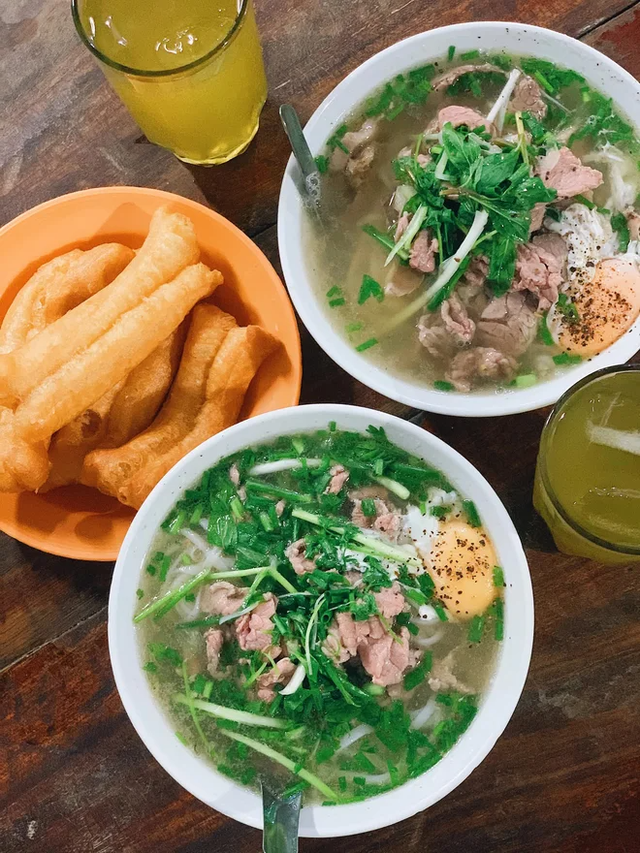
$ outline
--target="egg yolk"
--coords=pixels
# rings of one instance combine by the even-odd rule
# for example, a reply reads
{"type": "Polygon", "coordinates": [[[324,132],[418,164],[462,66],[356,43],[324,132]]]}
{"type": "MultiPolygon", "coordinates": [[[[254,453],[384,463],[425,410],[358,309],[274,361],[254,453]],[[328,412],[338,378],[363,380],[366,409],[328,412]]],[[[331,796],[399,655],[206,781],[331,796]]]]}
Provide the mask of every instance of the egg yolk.
{"type": "Polygon", "coordinates": [[[466,620],[485,612],[496,596],[497,590],[493,581],[493,570],[497,563],[495,551],[486,534],[479,528],[474,528],[459,519],[441,525],[439,532],[435,535],[430,553],[424,563],[436,586],[436,594],[451,613],[461,620],[466,620]]]}
{"type": "Polygon", "coordinates": [[[634,262],[611,257],[598,263],[592,279],[581,284],[579,292],[571,297],[579,315],[576,320],[564,320],[559,339],[560,346],[568,352],[587,357],[597,354],[611,345],[629,329],[640,313],[640,274],[634,262]]]}

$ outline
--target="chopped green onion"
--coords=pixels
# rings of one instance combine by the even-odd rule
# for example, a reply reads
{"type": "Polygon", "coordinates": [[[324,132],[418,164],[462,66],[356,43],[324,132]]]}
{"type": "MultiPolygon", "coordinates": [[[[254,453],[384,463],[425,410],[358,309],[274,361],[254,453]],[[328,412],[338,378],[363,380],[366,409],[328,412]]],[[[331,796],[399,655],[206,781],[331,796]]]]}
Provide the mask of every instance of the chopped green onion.
{"type": "Polygon", "coordinates": [[[483,616],[477,615],[472,618],[469,626],[468,635],[468,641],[471,643],[478,643],[481,641],[484,630],[485,621],[483,616]]]}
{"type": "Polygon", "coordinates": [[[514,381],[515,386],[522,389],[526,388],[531,387],[537,383],[537,378],[536,374],[523,374],[516,377],[514,381]]]}
{"type": "Polygon", "coordinates": [[[363,304],[371,297],[373,297],[380,302],[384,300],[384,290],[378,282],[366,273],[363,277],[357,300],[359,306],[363,304]]]}
{"type": "Polygon", "coordinates": [[[140,600],[141,599],[144,597],[144,592],[142,589],[138,588],[136,591],[137,598],[140,600]]]}
{"type": "Polygon", "coordinates": [[[246,483],[246,489],[248,493],[252,493],[265,494],[273,497],[280,498],[300,503],[309,503],[313,502],[313,496],[306,494],[302,494],[286,489],[278,487],[268,483],[264,483],[254,480],[248,480],[246,483]]]}
{"type": "Polygon", "coordinates": [[[453,384],[447,381],[443,380],[436,380],[433,384],[434,389],[440,391],[446,392],[450,392],[456,390],[453,384]]]}
{"type": "Polygon", "coordinates": [[[450,45],[448,49],[447,56],[449,62],[451,62],[455,56],[456,48],[454,45],[450,45]]]}
{"type": "Polygon", "coordinates": [[[400,483],[390,478],[383,476],[378,476],[374,478],[376,482],[383,486],[402,500],[407,500],[410,496],[410,490],[400,483]]]}
{"type": "Polygon", "coordinates": [[[552,357],[555,364],[559,366],[568,365],[572,365],[580,363],[582,360],[581,356],[577,355],[572,355],[567,352],[563,352],[559,354],[552,357]]]}
{"type": "Polygon", "coordinates": [[[186,582],[177,589],[170,591],[160,598],[150,603],[139,613],[135,616],[133,621],[137,623],[151,615],[155,614],[158,618],[164,615],[189,593],[199,585],[211,577],[210,569],[206,569],[186,582]]]}
{"type": "Polygon", "coordinates": [[[374,500],[369,498],[362,499],[361,506],[362,512],[365,517],[375,517],[377,514],[376,508],[374,500]]]}
{"type": "Polygon", "coordinates": [[[166,580],[169,568],[171,563],[171,559],[169,555],[163,555],[160,567],[159,568],[159,575],[158,575],[160,583],[164,583],[166,580]]]}
{"type": "Polygon", "coordinates": [[[361,322],[354,322],[347,325],[345,329],[348,334],[351,334],[362,330],[365,324],[361,322]]]}
{"type": "Polygon", "coordinates": [[[155,664],[153,661],[149,661],[143,665],[143,670],[152,673],[156,673],[158,668],[156,662],[155,664]]]}
{"type": "Polygon", "coordinates": [[[497,598],[494,603],[493,606],[495,618],[494,632],[494,636],[497,641],[502,641],[504,638],[504,605],[501,598],[497,598]]]}
{"type": "Polygon", "coordinates": [[[168,528],[168,533],[174,535],[178,533],[183,526],[186,521],[187,515],[186,510],[180,510],[170,524],[168,528]]]}
{"type": "Polygon", "coordinates": [[[482,524],[481,519],[476,506],[474,502],[470,500],[463,500],[462,505],[466,515],[469,525],[474,528],[479,528],[482,524]]]}
{"type": "Polygon", "coordinates": [[[496,565],[493,569],[493,583],[495,587],[504,587],[505,584],[504,579],[504,573],[502,568],[496,565]]]}
{"type": "Polygon", "coordinates": [[[444,622],[448,622],[448,618],[445,607],[438,601],[433,601],[432,605],[437,614],[440,621],[444,622]]]}
{"type": "Polygon", "coordinates": [[[540,318],[538,330],[539,339],[546,345],[551,346],[555,345],[555,341],[552,336],[547,323],[547,318],[548,312],[543,315],[540,318]]]}
{"type": "Polygon", "coordinates": [[[328,171],[329,165],[329,159],[324,155],[318,155],[315,159],[316,168],[320,174],[324,174],[328,171]]]}
{"type": "Polygon", "coordinates": [[[247,746],[279,763],[291,772],[298,775],[322,793],[329,801],[336,802],[340,799],[337,793],[335,792],[319,778],[280,753],[265,744],[253,739],[237,733],[229,731],[225,729],[220,729],[221,733],[225,736],[230,738],[247,746]]]}
{"type": "Polygon", "coordinates": [[[460,55],[460,60],[467,61],[479,57],[480,53],[479,49],[474,49],[461,54],[460,55]]]}
{"type": "Polygon", "coordinates": [[[234,496],[230,502],[230,507],[232,514],[236,521],[242,520],[244,513],[244,507],[242,503],[238,497],[234,496]]]}
{"type": "Polygon", "coordinates": [[[596,206],[594,202],[591,201],[582,194],[579,194],[574,197],[575,201],[580,203],[587,207],[589,210],[593,210],[596,206]]]}
{"type": "MultiPolygon", "coordinates": [[[[277,729],[287,728],[288,724],[285,720],[269,716],[260,715],[216,704],[201,700],[195,699],[191,703],[195,709],[200,710],[213,716],[246,725],[277,729]]],[[[172,698],[175,703],[189,706],[189,699],[186,695],[180,694],[175,694],[172,698]]]]}
{"type": "Polygon", "coordinates": [[[556,90],[555,88],[549,81],[541,71],[538,70],[534,72],[533,76],[540,84],[549,94],[554,94],[556,90]]]}
{"type": "Polygon", "coordinates": [[[363,352],[372,347],[378,344],[378,340],[375,338],[370,338],[364,342],[354,348],[358,352],[363,352]]]}

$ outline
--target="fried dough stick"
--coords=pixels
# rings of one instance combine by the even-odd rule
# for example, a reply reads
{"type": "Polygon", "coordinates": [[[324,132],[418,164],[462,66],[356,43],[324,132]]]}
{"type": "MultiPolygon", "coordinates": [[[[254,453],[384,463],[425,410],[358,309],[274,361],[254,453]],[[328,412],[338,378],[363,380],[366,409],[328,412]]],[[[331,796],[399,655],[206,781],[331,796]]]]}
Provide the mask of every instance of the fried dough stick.
{"type": "Polygon", "coordinates": [[[79,482],[85,456],[96,447],[118,447],[150,425],[158,411],[169,389],[179,362],[185,337],[187,321],[185,321],[125,378],[81,414],[54,434],[49,449],[49,459],[52,466],[46,483],[39,490],[45,492],[63,485],[79,482]]]}
{"type": "Polygon", "coordinates": [[[98,488],[106,494],[117,495],[119,486],[133,477],[155,456],[160,456],[177,443],[193,428],[196,417],[205,402],[208,377],[216,355],[230,330],[236,326],[234,318],[212,305],[204,304],[194,308],[178,371],[168,397],[156,419],[149,428],[120,448],[108,450],[101,449],[91,452],[86,458],[80,482],[98,488]]]}
{"type": "Polygon", "coordinates": [[[210,371],[206,387],[206,399],[197,415],[192,429],[179,441],[171,446],[161,455],[150,456],[146,465],[127,481],[119,485],[116,496],[122,503],[138,508],[160,479],[183,457],[208,438],[235,423],[239,415],[248,387],[264,360],[277,347],[277,340],[256,325],[245,328],[235,328],[230,331],[217,354],[210,371]]]}
{"type": "MultiPolygon", "coordinates": [[[[114,325],[88,348],[43,381],[15,411],[0,433],[0,490],[13,491],[16,487],[16,469],[13,463],[13,451],[22,441],[32,446],[47,439],[55,432],[97,401],[144,359],[176,328],[199,300],[211,294],[222,281],[221,273],[211,271],[201,263],[186,268],[172,281],[161,286],[141,304],[122,315],[114,325]]],[[[43,479],[35,488],[43,485],[43,479]]]]}
{"type": "Polygon", "coordinates": [[[75,249],[42,265],[19,291],[6,313],[0,329],[0,353],[8,353],[21,346],[49,325],[102,289],[119,275],[135,256],[134,251],[123,245],[115,243],[107,243],[86,251],[75,249]]]}
{"type": "Polygon", "coordinates": [[[152,217],[149,232],[143,245],[134,258],[111,284],[74,308],[14,352],[0,355],[0,404],[14,406],[24,399],[45,380],[108,332],[121,316],[139,305],[165,283],[175,278],[180,271],[197,260],[199,251],[193,226],[188,218],[179,214],[172,214],[162,207],[152,217]]]}

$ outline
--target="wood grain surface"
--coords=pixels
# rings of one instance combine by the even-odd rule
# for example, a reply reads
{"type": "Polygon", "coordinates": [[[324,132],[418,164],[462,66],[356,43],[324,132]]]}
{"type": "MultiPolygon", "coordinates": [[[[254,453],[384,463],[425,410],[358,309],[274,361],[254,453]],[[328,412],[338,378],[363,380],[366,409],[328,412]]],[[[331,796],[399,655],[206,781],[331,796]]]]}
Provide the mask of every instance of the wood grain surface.
{"type": "MultiPolygon", "coordinates": [[[[302,841],[302,853],[383,851],[393,853],[638,853],[640,846],[640,584],[637,569],[601,565],[559,554],[531,505],[531,490],[538,443],[545,411],[499,419],[467,420],[428,415],[423,425],[463,453],[488,478],[508,508],[528,551],[536,602],[536,634],[532,666],[523,697],[506,732],[488,758],[454,793],[426,812],[388,829],[342,841],[302,841]]],[[[275,224],[278,188],[288,152],[277,119],[278,104],[290,100],[306,119],[341,77],[376,51],[408,35],[438,25],[476,19],[520,20],[554,28],[585,39],[640,77],[640,6],[620,0],[463,0],[455,5],[448,0],[256,0],[271,90],[260,133],[247,153],[230,164],[210,170],[183,166],[168,153],[147,143],[74,35],[66,0],[0,0],[0,225],[35,204],[65,192],[98,185],[135,184],[167,189],[210,204],[253,236],[277,267],[275,224]]],[[[111,675],[106,640],[106,606],[111,566],[72,562],[41,554],[0,534],[0,851],[56,853],[247,853],[261,849],[259,833],[227,819],[187,795],[149,756],[123,712],[111,675]]],[[[303,401],[351,402],[401,414],[404,408],[373,393],[344,374],[303,331],[304,368],[303,401]]]]}

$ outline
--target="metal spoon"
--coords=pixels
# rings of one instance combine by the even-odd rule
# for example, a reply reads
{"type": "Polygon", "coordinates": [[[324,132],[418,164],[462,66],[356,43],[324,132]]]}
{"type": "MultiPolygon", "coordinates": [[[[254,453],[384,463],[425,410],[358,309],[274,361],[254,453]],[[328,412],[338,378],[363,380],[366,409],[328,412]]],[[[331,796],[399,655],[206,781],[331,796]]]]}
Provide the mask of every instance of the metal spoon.
{"type": "Polygon", "coordinates": [[[275,791],[274,787],[278,783],[271,779],[267,784],[263,779],[261,783],[263,806],[263,853],[298,853],[298,834],[299,818],[302,794],[300,792],[283,797],[283,790],[275,791]]]}
{"type": "Polygon", "coordinates": [[[284,103],[279,110],[281,120],[304,180],[304,187],[307,197],[317,208],[320,204],[320,174],[303,133],[299,118],[293,106],[284,103]]]}

